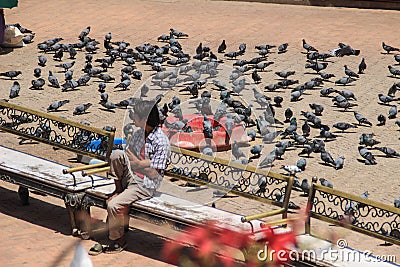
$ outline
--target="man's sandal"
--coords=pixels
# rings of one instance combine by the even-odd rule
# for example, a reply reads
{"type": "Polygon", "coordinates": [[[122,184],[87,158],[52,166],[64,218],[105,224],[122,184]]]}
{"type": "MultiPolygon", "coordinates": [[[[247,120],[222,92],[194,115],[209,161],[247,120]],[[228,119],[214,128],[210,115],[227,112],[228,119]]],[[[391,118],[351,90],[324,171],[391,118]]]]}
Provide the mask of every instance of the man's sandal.
{"type": "Polygon", "coordinates": [[[113,243],[104,247],[103,252],[107,254],[111,254],[118,253],[122,252],[126,247],[126,244],[120,245],[119,243],[115,242],[113,242],[113,243]]]}
{"type": "Polygon", "coordinates": [[[103,251],[104,253],[105,246],[104,246],[99,243],[97,243],[93,245],[89,250],[88,254],[92,256],[95,256],[101,254],[103,251]]]}

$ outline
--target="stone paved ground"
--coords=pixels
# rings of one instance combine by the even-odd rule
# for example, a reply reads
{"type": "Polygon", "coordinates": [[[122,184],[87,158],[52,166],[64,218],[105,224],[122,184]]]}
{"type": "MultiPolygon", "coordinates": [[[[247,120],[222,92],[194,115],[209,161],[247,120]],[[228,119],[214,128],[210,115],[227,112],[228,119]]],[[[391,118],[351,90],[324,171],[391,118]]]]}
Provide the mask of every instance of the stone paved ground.
{"type": "MultiPolygon", "coordinates": [[[[117,126],[117,135],[121,134],[123,110],[116,110],[117,122],[112,114],[99,110],[99,105],[95,104],[89,113],[76,118],[71,113],[75,105],[89,101],[96,103],[98,99],[95,82],[85,89],[63,94],[47,86],[43,92],[28,91],[37,56],[36,43],[53,37],[62,36],[65,42],[76,42],[76,36],[88,25],[92,26],[91,37],[102,40],[105,33],[112,32],[114,40],[128,40],[133,47],[147,42],[154,43],[158,35],[168,32],[170,27],[189,33],[190,38],[181,41],[186,51],[192,54],[200,41],[215,49],[222,39],[227,39],[228,51],[236,50],[240,43],[246,42],[249,52],[246,59],[255,56],[254,45],[262,43],[277,44],[289,42],[289,51],[284,55],[271,54],[271,60],[275,61],[274,70],[294,69],[301,84],[314,76],[304,73],[304,57],[301,53],[301,39],[304,38],[322,51],[327,51],[335,47],[339,41],[360,49],[368,64],[367,73],[351,89],[357,94],[360,111],[376,124],[376,116],[380,113],[386,114],[388,108],[377,104],[376,95],[380,92],[385,93],[394,80],[388,76],[387,65],[394,63],[393,57],[381,54],[381,41],[400,47],[398,12],[393,11],[293,6],[253,3],[196,0],[192,1],[155,0],[143,1],[120,0],[111,1],[45,0],[41,1],[22,1],[17,9],[6,10],[6,18],[9,23],[18,22],[36,32],[35,42],[22,49],[16,49],[9,54],[0,55],[0,72],[20,68],[24,74],[20,82],[22,86],[21,96],[11,102],[44,111],[50,102],[64,98],[72,100],[67,109],[59,114],[78,121],[86,120],[99,127],[109,124],[117,126]]],[[[60,201],[47,197],[33,195],[32,206],[22,207],[15,201],[15,187],[2,183],[0,205],[2,214],[0,222],[3,244],[0,250],[0,263],[6,263],[10,266],[49,266],[75,239],[69,235],[67,217],[60,201]]],[[[309,160],[309,167],[299,178],[309,178],[314,175],[329,178],[337,188],[357,195],[369,189],[372,199],[392,205],[394,197],[398,197],[400,172],[396,160],[379,157],[377,166],[365,166],[357,161],[358,155],[355,145],[361,132],[374,132],[383,143],[400,151],[395,125],[391,120],[386,128],[360,128],[354,133],[346,134],[341,145],[337,142],[329,142],[327,147],[334,157],[346,155],[346,164],[343,170],[336,171],[320,164],[319,156],[309,160]]],[[[97,266],[136,266],[164,266],[163,262],[159,260],[158,249],[161,243],[158,237],[134,230],[130,235],[142,243],[131,242],[128,251],[118,256],[101,256],[92,259],[97,266]],[[148,253],[155,246],[155,251],[148,253]]],[[[322,120],[330,125],[339,119],[354,122],[352,113],[341,113],[330,107],[331,100],[319,98],[317,92],[313,92],[302,101],[292,105],[298,117],[301,110],[308,110],[306,104],[314,100],[328,107],[322,120]]],[[[2,133],[0,144],[9,146],[65,163],[72,154],[60,151],[55,154],[47,147],[40,145],[30,145],[18,146],[15,137],[2,133]]],[[[377,254],[394,254],[400,257],[400,250],[395,246],[388,247],[380,246],[380,242],[333,228],[329,229],[349,238],[349,245],[373,251],[377,254]]],[[[343,76],[343,65],[348,64],[353,69],[357,68],[360,57],[334,58],[335,64],[329,67],[329,71],[335,73],[337,77],[343,76]]],[[[114,102],[132,96],[133,90],[122,92],[110,92],[110,96],[114,102]]],[[[0,98],[7,97],[11,83],[0,79],[0,98]]],[[[273,72],[261,73],[263,80],[262,86],[276,82],[273,72]]],[[[298,158],[296,153],[289,153],[282,164],[293,164],[298,158]]],[[[70,251],[58,262],[57,266],[68,266],[68,259],[72,256],[70,251]]],[[[247,212],[252,208],[236,199],[229,203],[242,206],[242,212],[247,212]]],[[[277,116],[282,121],[284,109],[292,104],[286,100],[282,109],[278,109],[277,116]]],[[[49,55],[49,64],[43,71],[46,78],[48,70],[54,69],[54,62],[49,55]]],[[[304,203],[305,199],[295,194],[293,198],[297,203],[304,203]]],[[[145,78],[149,77],[148,67],[140,66],[145,78]]],[[[84,248],[89,248],[94,241],[83,241],[84,248]]],[[[77,60],[78,68],[83,64],[82,53],[77,60]]],[[[137,88],[141,83],[136,81],[130,87],[137,88]]],[[[119,68],[110,71],[117,77],[119,68]]],[[[97,219],[105,219],[100,211],[97,219]]],[[[285,91],[285,100],[289,98],[289,92],[285,91]]],[[[61,80],[63,73],[55,73],[61,80]]],[[[230,209],[227,204],[221,204],[225,208],[230,209]]]]}

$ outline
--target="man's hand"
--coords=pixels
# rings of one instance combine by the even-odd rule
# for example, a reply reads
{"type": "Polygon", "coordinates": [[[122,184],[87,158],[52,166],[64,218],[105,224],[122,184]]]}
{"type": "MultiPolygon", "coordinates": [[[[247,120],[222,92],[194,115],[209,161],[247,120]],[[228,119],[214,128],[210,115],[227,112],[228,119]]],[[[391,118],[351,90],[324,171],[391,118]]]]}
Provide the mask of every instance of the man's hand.
{"type": "Polygon", "coordinates": [[[113,195],[109,197],[106,201],[107,206],[109,202],[117,196],[120,194],[118,193],[114,193],[113,195]]]}
{"type": "Polygon", "coordinates": [[[130,163],[133,168],[137,168],[139,167],[139,163],[140,161],[129,149],[125,151],[127,152],[126,153],[130,162],[130,163]]]}

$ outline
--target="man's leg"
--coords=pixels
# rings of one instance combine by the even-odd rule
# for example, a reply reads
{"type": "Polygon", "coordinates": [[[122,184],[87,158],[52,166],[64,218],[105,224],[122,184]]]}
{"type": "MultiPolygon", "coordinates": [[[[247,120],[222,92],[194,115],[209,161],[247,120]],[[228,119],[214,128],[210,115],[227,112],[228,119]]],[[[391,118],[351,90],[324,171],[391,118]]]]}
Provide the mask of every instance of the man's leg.
{"type": "Polygon", "coordinates": [[[110,176],[115,179],[117,180],[115,181],[116,187],[116,191],[117,193],[121,193],[128,185],[131,179],[133,179],[132,173],[131,173],[130,169],[129,160],[125,152],[121,150],[117,150],[113,151],[110,157],[110,170],[108,174],[110,176]]]}
{"type": "Polygon", "coordinates": [[[125,242],[124,237],[124,231],[125,217],[128,214],[131,203],[141,199],[147,198],[151,196],[151,195],[140,187],[136,182],[132,182],[124,191],[110,201],[107,206],[109,227],[109,236],[110,240],[114,240],[121,245],[125,242]]]}

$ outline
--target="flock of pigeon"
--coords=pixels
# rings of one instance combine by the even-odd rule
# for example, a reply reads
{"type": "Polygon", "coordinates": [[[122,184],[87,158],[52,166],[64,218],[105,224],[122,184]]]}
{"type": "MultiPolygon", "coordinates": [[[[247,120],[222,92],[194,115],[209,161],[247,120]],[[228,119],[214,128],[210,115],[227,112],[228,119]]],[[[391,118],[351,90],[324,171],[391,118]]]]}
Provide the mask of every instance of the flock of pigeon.
{"type": "MultiPolygon", "coordinates": [[[[311,71],[315,74],[312,79],[301,84],[298,79],[291,78],[296,75],[296,70],[273,70],[278,82],[270,84],[262,84],[263,78],[260,73],[272,70],[275,63],[268,58],[271,53],[284,54],[289,48],[288,42],[279,45],[263,44],[255,46],[255,50],[249,53],[246,43],[241,43],[237,49],[228,47],[224,39],[215,52],[201,43],[196,47],[194,55],[186,52],[179,40],[190,37],[185,33],[171,28],[169,33],[158,36],[156,45],[148,43],[133,47],[127,41],[114,41],[111,33],[107,33],[101,43],[90,37],[91,26],[87,26],[79,35],[77,42],[72,44],[62,43],[63,38],[53,38],[37,44],[39,54],[30,89],[39,92],[47,86],[55,88],[64,93],[95,86],[99,94],[101,110],[113,112],[115,109],[128,108],[130,117],[132,113],[130,107],[141,98],[150,99],[148,95],[154,95],[153,99],[159,103],[162,122],[169,130],[187,132],[193,131],[188,124],[181,107],[184,102],[190,105],[191,112],[204,115],[203,130],[205,138],[212,139],[216,127],[224,127],[227,134],[231,134],[234,127],[241,124],[246,130],[250,143],[250,156],[242,151],[243,144],[231,140],[233,161],[243,164],[247,164],[259,158],[258,167],[263,168],[272,166],[289,151],[298,150],[299,159],[295,165],[282,165],[282,169],[295,177],[295,187],[307,194],[310,186],[307,179],[297,180],[296,175],[306,169],[307,161],[311,154],[317,154],[324,165],[329,166],[337,170],[345,166],[345,156],[333,158],[326,148],[324,143],[340,138],[332,129],[332,127],[343,133],[350,129],[362,126],[373,127],[372,119],[352,109],[358,106],[356,95],[347,86],[357,82],[367,69],[366,59],[362,58],[356,71],[344,65],[342,78],[326,71],[333,57],[359,56],[360,51],[342,43],[327,53],[323,53],[303,39],[302,44],[305,63],[305,71],[311,71]],[[288,108],[283,112],[285,120],[280,122],[275,116],[284,101],[296,102],[303,101],[305,95],[312,90],[319,90],[321,98],[331,98],[334,106],[341,110],[353,112],[355,122],[338,121],[332,125],[325,124],[323,120],[324,106],[317,103],[309,103],[310,111],[301,111],[303,123],[299,125],[300,118],[296,118],[294,109],[288,108]],[[146,74],[143,66],[149,66],[151,70],[150,78],[139,88],[137,97],[131,97],[115,103],[109,100],[109,86],[118,91],[129,90],[133,80],[141,80],[146,74]],[[49,64],[55,63],[54,67],[62,71],[63,77],[57,76],[50,70],[47,77],[42,77],[42,69],[49,64]],[[290,100],[278,95],[273,97],[267,96],[271,92],[290,90],[290,100]],[[116,62],[122,62],[119,78],[113,76],[108,70],[114,68],[116,62]],[[75,64],[80,54],[84,54],[83,69],[77,69],[75,64]],[[221,75],[221,67],[229,64],[230,70],[229,75],[221,75]],[[163,102],[163,96],[172,92],[174,96],[170,102],[163,102]],[[224,123],[214,126],[210,118],[218,122],[224,117],[224,123]],[[257,57],[245,59],[248,54],[257,52],[257,57]],[[274,144],[272,151],[266,151],[266,144],[274,144]],[[320,133],[313,138],[311,133],[313,128],[320,133]],[[254,99],[247,100],[252,92],[254,99]],[[219,103],[216,108],[211,105],[215,102],[219,103]],[[326,83],[335,85],[327,88],[326,83]]],[[[400,154],[388,146],[380,146],[374,134],[362,133],[356,146],[365,165],[376,165],[375,150],[389,157],[399,158],[400,154]]],[[[388,120],[396,119],[398,111],[394,103],[400,101],[395,95],[400,88],[400,82],[394,82],[386,94],[380,93],[377,98],[381,104],[389,107],[388,115],[380,114],[377,118],[378,126],[385,126],[388,120]]],[[[0,74],[0,78],[12,81],[8,101],[19,96],[21,87],[18,81],[22,72],[18,70],[11,70],[0,74]]],[[[395,78],[400,77],[400,70],[395,66],[400,64],[400,49],[382,42],[383,53],[390,54],[394,53],[394,63],[388,66],[388,76],[395,78]]],[[[72,112],[73,115],[85,114],[93,104],[92,100],[76,106],[72,112]]],[[[71,101],[64,99],[49,104],[47,112],[56,112],[71,101]]],[[[200,152],[214,157],[216,150],[207,144],[200,152]]],[[[323,186],[333,187],[332,183],[321,177],[320,182],[323,186]]],[[[132,130],[132,125],[128,124],[123,128],[126,135],[132,130]]],[[[400,208],[400,199],[396,199],[395,206],[400,208]]],[[[30,35],[28,42],[33,42],[34,33],[30,35]]],[[[393,122],[400,127],[400,120],[393,122]]],[[[362,195],[368,197],[368,191],[362,195]]]]}

